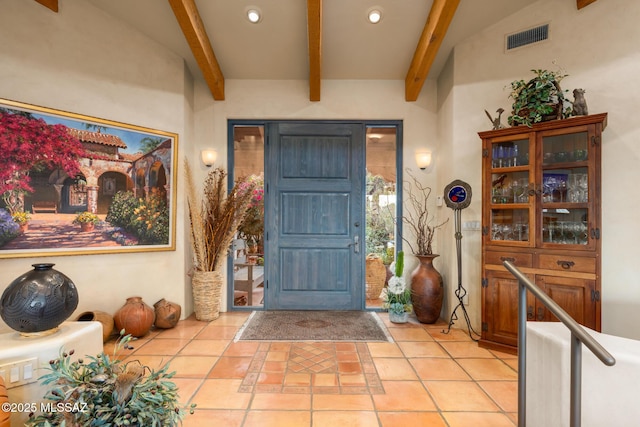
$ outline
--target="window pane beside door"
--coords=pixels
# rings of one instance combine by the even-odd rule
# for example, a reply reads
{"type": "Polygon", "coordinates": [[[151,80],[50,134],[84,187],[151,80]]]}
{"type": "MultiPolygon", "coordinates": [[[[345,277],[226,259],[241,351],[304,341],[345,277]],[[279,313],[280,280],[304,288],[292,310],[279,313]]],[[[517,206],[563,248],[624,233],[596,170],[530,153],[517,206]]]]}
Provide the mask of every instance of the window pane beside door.
{"type": "Polygon", "coordinates": [[[365,274],[367,291],[366,308],[373,308],[381,307],[383,302],[384,287],[390,273],[389,264],[394,261],[396,249],[396,238],[397,234],[395,222],[396,212],[396,179],[397,175],[396,164],[397,131],[396,127],[374,127],[368,126],[366,133],[366,166],[367,170],[366,181],[366,251],[368,258],[377,257],[380,261],[367,261],[365,274]],[[380,263],[384,265],[384,269],[380,268],[380,263]]]}
{"type": "Polygon", "coordinates": [[[234,129],[234,177],[236,181],[253,182],[258,183],[247,218],[240,227],[233,253],[234,261],[234,306],[263,306],[264,290],[264,253],[263,249],[264,223],[264,125],[248,125],[244,126],[236,125],[234,129]]]}

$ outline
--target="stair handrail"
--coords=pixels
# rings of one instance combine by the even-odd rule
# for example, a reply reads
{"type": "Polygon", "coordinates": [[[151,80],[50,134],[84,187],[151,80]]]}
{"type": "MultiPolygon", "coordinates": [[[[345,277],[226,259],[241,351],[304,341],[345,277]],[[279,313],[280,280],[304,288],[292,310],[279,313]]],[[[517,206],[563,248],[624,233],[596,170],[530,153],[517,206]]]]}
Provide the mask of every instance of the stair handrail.
{"type": "Polygon", "coordinates": [[[582,355],[581,344],[585,344],[593,354],[607,366],[613,366],[616,362],[614,357],[594,338],[551,298],[536,285],[532,282],[510,261],[503,261],[504,267],[516,277],[519,284],[518,317],[518,427],[526,427],[526,320],[527,289],[571,331],[571,367],[570,390],[570,427],[581,427],[582,355]]]}

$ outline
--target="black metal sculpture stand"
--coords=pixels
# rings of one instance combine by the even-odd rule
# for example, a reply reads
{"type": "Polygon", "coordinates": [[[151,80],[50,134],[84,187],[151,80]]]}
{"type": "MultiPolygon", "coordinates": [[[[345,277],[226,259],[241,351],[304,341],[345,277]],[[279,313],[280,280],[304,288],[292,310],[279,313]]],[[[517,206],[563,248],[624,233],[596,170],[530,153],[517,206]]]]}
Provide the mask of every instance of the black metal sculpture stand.
{"type": "Polygon", "coordinates": [[[443,330],[442,332],[448,334],[458,317],[456,313],[458,309],[461,309],[465,318],[470,338],[474,341],[478,341],[479,338],[476,338],[472,335],[481,336],[473,328],[464,304],[464,298],[467,294],[466,290],[462,285],[461,242],[462,238],[461,227],[461,209],[454,209],[455,235],[456,241],[457,261],[458,284],[455,293],[458,303],[451,315],[447,331],[443,330]]]}

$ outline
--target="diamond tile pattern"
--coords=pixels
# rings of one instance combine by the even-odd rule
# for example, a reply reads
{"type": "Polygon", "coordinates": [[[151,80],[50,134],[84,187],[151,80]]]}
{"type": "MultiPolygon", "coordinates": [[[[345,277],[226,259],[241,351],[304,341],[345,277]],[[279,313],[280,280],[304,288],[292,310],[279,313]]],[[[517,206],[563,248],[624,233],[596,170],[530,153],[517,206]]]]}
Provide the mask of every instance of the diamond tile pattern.
{"type": "Polygon", "coordinates": [[[265,343],[261,344],[262,353],[258,351],[249,367],[249,372],[243,380],[238,392],[248,393],[257,392],[280,393],[307,393],[311,392],[323,394],[374,394],[385,393],[374,365],[368,346],[364,343],[322,342],[292,342],[290,343],[265,343]]]}
{"type": "Polygon", "coordinates": [[[326,373],[336,372],[337,367],[335,348],[327,345],[319,345],[315,343],[303,343],[299,344],[293,343],[288,362],[288,370],[295,372],[326,373]]]}
{"type": "MultiPolygon", "coordinates": [[[[197,404],[195,414],[185,416],[183,427],[226,426],[230,427],[279,426],[311,427],[344,425],[391,427],[408,425],[436,427],[498,426],[513,427],[517,425],[517,358],[513,355],[478,348],[466,331],[457,328],[443,334],[444,321],[425,326],[413,318],[406,324],[391,324],[384,313],[380,315],[395,342],[327,342],[273,341],[233,342],[237,331],[246,321],[249,313],[224,313],[214,322],[199,322],[192,317],[180,321],[174,329],[153,330],[146,336],[132,343],[133,349],[123,350],[117,357],[127,360],[136,360],[158,369],[169,361],[179,392],[180,402],[185,405],[197,404]]],[[[105,352],[113,355],[115,342],[105,342],[105,352]]]]}

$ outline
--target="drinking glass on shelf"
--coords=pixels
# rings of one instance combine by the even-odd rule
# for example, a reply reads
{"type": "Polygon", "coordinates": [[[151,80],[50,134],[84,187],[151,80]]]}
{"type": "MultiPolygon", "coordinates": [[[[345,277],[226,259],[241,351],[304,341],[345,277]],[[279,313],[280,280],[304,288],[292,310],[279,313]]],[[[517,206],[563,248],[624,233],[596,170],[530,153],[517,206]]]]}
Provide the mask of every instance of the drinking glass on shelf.
{"type": "Polygon", "coordinates": [[[580,191],[580,202],[584,202],[584,203],[588,202],[588,174],[584,173],[585,174],[579,174],[578,183],[578,184],[580,191]]]}
{"type": "Polygon", "coordinates": [[[553,201],[564,202],[566,201],[567,189],[567,184],[566,180],[560,179],[557,182],[556,186],[557,196],[553,201]]]}
{"type": "Polygon", "coordinates": [[[567,201],[572,203],[576,203],[580,201],[580,189],[578,183],[578,174],[573,173],[568,176],[567,187],[567,201]]]}
{"type": "Polygon", "coordinates": [[[555,177],[547,177],[544,182],[543,187],[542,201],[546,203],[554,202],[554,192],[556,188],[557,184],[555,177]]]}
{"type": "Polygon", "coordinates": [[[583,244],[584,245],[588,244],[588,225],[586,221],[583,221],[579,223],[578,224],[579,240],[579,244],[583,244]]]}
{"type": "Polygon", "coordinates": [[[502,224],[502,230],[503,240],[514,240],[513,231],[513,226],[512,224],[504,223],[506,224],[502,224]]]}
{"type": "Polygon", "coordinates": [[[503,240],[502,228],[501,224],[496,223],[492,223],[492,240],[503,240]]]}

